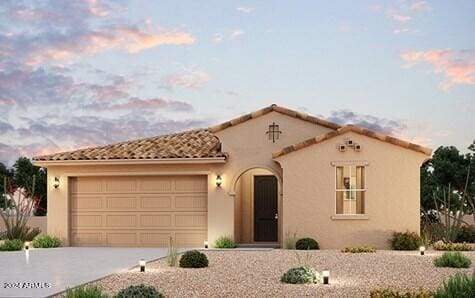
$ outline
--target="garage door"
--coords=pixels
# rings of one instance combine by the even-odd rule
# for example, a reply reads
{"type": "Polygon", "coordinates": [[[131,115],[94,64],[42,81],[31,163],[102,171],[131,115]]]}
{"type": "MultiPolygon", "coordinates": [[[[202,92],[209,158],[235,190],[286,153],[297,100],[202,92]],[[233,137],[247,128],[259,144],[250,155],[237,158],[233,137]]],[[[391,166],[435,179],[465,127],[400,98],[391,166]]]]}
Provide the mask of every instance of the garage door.
{"type": "Polygon", "coordinates": [[[207,176],[146,176],[144,177],[79,177],[70,179],[70,209],[71,245],[76,246],[124,246],[128,247],[141,246],[164,247],[168,245],[168,240],[171,235],[179,247],[201,247],[207,236],[207,176]]]}

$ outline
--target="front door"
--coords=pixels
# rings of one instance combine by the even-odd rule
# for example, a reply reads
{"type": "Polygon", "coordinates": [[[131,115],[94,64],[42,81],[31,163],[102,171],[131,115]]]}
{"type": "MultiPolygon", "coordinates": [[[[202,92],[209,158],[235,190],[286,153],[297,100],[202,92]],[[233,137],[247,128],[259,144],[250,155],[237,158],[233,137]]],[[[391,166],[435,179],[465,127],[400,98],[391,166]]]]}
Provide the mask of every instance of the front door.
{"type": "Polygon", "coordinates": [[[270,175],[266,175],[264,176],[254,176],[254,241],[276,242],[278,233],[278,222],[277,218],[278,208],[277,210],[278,200],[277,192],[278,194],[277,177],[270,175]]]}

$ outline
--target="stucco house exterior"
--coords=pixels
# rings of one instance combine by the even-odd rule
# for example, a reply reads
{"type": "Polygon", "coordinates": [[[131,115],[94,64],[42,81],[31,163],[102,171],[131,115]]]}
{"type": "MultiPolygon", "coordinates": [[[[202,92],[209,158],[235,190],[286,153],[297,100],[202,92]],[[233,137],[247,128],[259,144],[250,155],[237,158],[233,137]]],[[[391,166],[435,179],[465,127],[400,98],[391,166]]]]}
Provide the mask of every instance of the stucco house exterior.
{"type": "Polygon", "coordinates": [[[202,247],[205,240],[211,244],[219,236],[231,236],[239,244],[282,244],[286,235],[296,233],[298,237],[311,237],[316,239],[322,248],[340,248],[351,245],[369,245],[381,248],[387,247],[389,238],[394,231],[419,231],[419,171],[421,164],[432,155],[430,149],[354,126],[342,126],[276,105],[271,106],[213,127],[74,151],[34,157],[35,165],[48,168],[48,232],[61,238],[66,246],[166,246],[171,235],[180,247],[202,247]]]}

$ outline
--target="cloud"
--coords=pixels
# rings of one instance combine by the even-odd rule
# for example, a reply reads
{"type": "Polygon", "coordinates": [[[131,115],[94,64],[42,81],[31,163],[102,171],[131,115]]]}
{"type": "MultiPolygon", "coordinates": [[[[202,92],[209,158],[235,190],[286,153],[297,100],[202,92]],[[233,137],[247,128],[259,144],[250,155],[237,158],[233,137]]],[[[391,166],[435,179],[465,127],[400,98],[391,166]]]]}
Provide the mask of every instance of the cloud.
{"type": "Polygon", "coordinates": [[[457,51],[449,49],[443,50],[413,51],[402,52],[400,56],[406,63],[405,67],[410,68],[420,63],[426,63],[432,66],[433,73],[442,75],[446,78],[441,83],[441,88],[446,91],[455,85],[475,85],[475,49],[461,50],[457,51]]]}
{"type": "Polygon", "coordinates": [[[209,80],[209,76],[206,72],[200,71],[190,71],[184,74],[180,74],[170,75],[165,77],[161,80],[163,88],[172,88],[177,86],[185,88],[191,90],[195,90],[203,88],[207,84],[209,80]]]}
{"type": "Polygon", "coordinates": [[[416,33],[419,31],[408,28],[397,28],[399,29],[395,29],[394,28],[393,33],[397,35],[397,34],[412,33],[416,33]]]}
{"type": "Polygon", "coordinates": [[[345,109],[340,110],[332,111],[330,116],[326,118],[330,121],[343,125],[352,124],[369,129],[370,130],[382,133],[388,135],[399,135],[409,127],[403,122],[394,120],[387,119],[365,114],[359,114],[345,109]]]}
{"type": "Polygon", "coordinates": [[[244,34],[244,31],[243,31],[239,29],[236,29],[232,30],[230,34],[231,38],[234,38],[240,36],[244,34]]]}
{"type": "Polygon", "coordinates": [[[213,36],[213,41],[218,43],[222,41],[223,39],[223,35],[219,33],[215,33],[213,36]]]}
{"type": "Polygon", "coordinates": [[[410,18],[412,17],[405,15],[401,14],[394,10],[388,10],[386,14],[387,14],[388,17],[395,21],[403,23],[407,22],[412,19],[410,18]]]}
{"type": "Polygon", "coordinates": [[[425,12],[430,10],[430,7],[426,1],[417,1],[413,3],[409,6],[409,9],[414,12],[425,12]]]}
{"type": "Polygon", "coordinates": [[[111,12],[117,10],[115,2],[110,3],[106,1],[99,4],[95,0],[72,1],[52,0],[46,3],[34,2],[24,6],[21,2],[6,1],[0,2],[0,18],[11,21],[6,26],[6,32],[0,35],[0,60],[14,60],[18,63],[35,65],[95,54],[118,48],[130,53],[137,53],[143,50],[164,45],[188,45],[194,43],[195,38],[189,33],[174,29],[156,28],[149,22],[142,24],[130,24],[111,12]]]}
{"type": "Polygon", "coordinates": [[[252,12],[255,11],[255,8],[251,7],[237,7],[236,10],[242,13],[246,13],[247,14],[252,12]]]}

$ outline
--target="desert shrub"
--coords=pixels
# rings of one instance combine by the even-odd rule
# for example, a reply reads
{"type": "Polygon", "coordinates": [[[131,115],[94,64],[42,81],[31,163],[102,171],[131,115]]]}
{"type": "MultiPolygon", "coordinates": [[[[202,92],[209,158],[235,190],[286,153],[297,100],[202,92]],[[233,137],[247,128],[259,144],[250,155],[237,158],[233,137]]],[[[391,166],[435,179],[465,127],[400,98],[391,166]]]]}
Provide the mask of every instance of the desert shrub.
{"type": "Polygon", "coordinates": [[[444,252],[443,255],[439,257],[434,260],[434,265],[437,267],[442,267],[463,268],[469,268],[471,264],[471,260],[470,259],[459,252],[444,252]]]}
{"type": "Polygon", "coordinates": [[[34,227],[36,228],[30,229],[24,235],[24,241],[31,241],[42,232],[41,231],[38,227],[34,227]]]}
{"type": "Polygon", "coordinates": [[[4,243],[0,245],[0,251],[15,251],[22,250],[23,244],[23,242],[19,239],[15,239],[11,240],[9,239],[4,241],[4,243]]]}
{"type": "Polygon", "coordinates": [[[107,298],[107,295],[103,292],[101,288],[96,286],[87,286],[85,287],[79,287],[72,289],[68,289],[66,293],[66,298],[107,298]]]}
{"type": "Polygon", "coordinates": [[[230,248],[235,248],[236,246],[235,242],[230,238],[232,237],[222,236],[215,240],[213,247],[216,248],[225,248],[223,249],[230,248]]]}
{"type": "Polygon", "coordinates": [[[397,250],[414,250],[418,249],[421,243],[421,241],[420,236],[413,232],[405,232],[403,233],[399,232],[395,232],[393,235],[392,239],[390,241],[392,249],[397,250]]]}
{"type": "Polygon", "coordinates": [[[439,287],[436,291],[434,295],[435,298],[450,298],[454,297],[461,298],[467,298],[474,297],[475,293],[475,274],[470,277],[466,275],[461,273],[457,273],[456,275],[452,276],[446,281],[444,281],[443,285],[439,287]]]}
{"type": "Polygon", "coordinates": [[[312,238],[301,238],[303,239],[299,239],[296,243],[295,246],[297,250],[318,250],[319,248],[317,241],[312,238]]]}
{"type": "Polygon", "coordinates": [[[473,225],[469,225],[471,226],[463,226],[458,230],[455,242],[464,243],[462,242],[475,243],[475,226],[473,225]]]}
{"type": "Polygon", "coordinates": [[[171,267],[176,267],[178,262],[177,261],[178,259],[177,254],[177,250],[173,239],[170,235],[169,240],[168,247],[167,260],[167,264],[171,267]]]}
{"type": "Polygon", "coordinates": [[[281,282],[285,283],[296,284],[301,284],[310,283],[314,284],[322,282],[322,278],[320,274],[316,270],[311,267],[305,266],[301,266],[303,267],[292,268],[283,274],[281,278],[281,282]]]}
{"type": "Polygon", "coordinates": [[[425,289],[420,289],[416,291],[406,292],[401,292],[396,290],[386,289],[375,289],[370,292],[370,298],[428,298],[433,296],[433,293],[429,291],[423,290],[425,289]]]}
{"type": "Polygon", "coordinates": [[[296,241],[297,237],[297,233],[296,231],[292,233],[289,231],[288,230],[285,234],[284,239],[284,249],[295,249],[296,241]]]}
{"type": "Polygon", "coordinates": [[[180,259],[179,264],[180,267],[185,268],[200,268],[207,267],[208,265],[208,260],[206,255],[196,250],[191,250],[193,251],[188,251],[184,253],[180,259]]]}
{"type": "Polygon", "coordinates": [[[341,250],[341,252],[346,253],[375,253],[376,251],[376,249],[372,247],[366,246],[363,246],[359,247],[346,247],[341,250]]]}
{"type": "Polygon", "coordinates": [[[438,222],[434,222],[432,223],[428,223],[423,225],[422,230],[422,236],[425,240],[424,244],[427,245],[434,243],[441,240],[445,238],[445,228],[443,224],[438,222]]]}
{"type": "Polygon", "coordinates": [[[36,237],[35,237],[32,242],[32,246],[35,248],[50,248],[59,247],[61,244],[59,238],[53,236],[47,235],[40,235],[36,237]]]}
{"type": "Polygon", "coordinates": [[[7,238],[7,232],[5,231],[1,231],[0,234],[0,240],[8,239],[7,238]]]}
{"type": "Polygon", "coordinates": [[[133,285],[119,291],[115,297],[118,298],[161,298],[164,296],[159,292],[153,287],[151,286],[146,286],[142,284],[138,285],[133,285]]]}
{"type": "Polygon", "coordinates": [[[446,251],[469,251],[473,250],[473,248],[470,244],[464,243],[445,243],[442,241],[437,241],[433,246],[433,247],[435,250],[446,251]]]}

